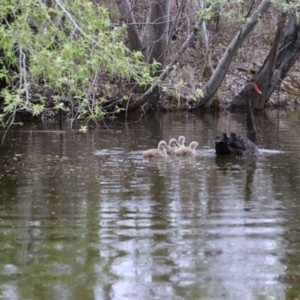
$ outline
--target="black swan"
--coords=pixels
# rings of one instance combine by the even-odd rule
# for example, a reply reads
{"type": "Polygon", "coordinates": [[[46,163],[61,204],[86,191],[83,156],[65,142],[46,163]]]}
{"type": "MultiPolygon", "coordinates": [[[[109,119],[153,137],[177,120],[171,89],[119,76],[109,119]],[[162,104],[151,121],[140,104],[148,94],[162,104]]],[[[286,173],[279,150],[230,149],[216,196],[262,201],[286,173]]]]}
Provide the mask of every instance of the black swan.
{"type": "Polygon", "coordinates": [[[150,149],[143,152],[143,158],[153,158],[166,157],[168,156],[166,151],[167,147],[167,145],[165,141],[160,141],[157,149],[150,149]]]}
{"type": "Polygon", "coordinates": [[[252,106],[251,105],[250,100],[253,96],[253,91],[259,94],[263,94],[262,93],[256,84],[252,82],[247,84],[244,91],[245,95],[246,102],[247,118],[247,137],[240,136],[236,136],[235,132],[231,134],[228,138],[226,133],[223,133],[223,137],[218,136],[215,140],[215,150],[217,155],[231,154],[242,155],[250,154],[254,154],[258,151],[258,147],[256,143],[256,128],[254,123],[252,106]]]}
{"type": "Polygon", "coordinates": [[[198,142],[194,141],[190,143],[189,147],[187,147],[183,146],[176,150],[175,153],[176,156],[195,156],[196,154],[196,149],[198,146],[198,142]]]}

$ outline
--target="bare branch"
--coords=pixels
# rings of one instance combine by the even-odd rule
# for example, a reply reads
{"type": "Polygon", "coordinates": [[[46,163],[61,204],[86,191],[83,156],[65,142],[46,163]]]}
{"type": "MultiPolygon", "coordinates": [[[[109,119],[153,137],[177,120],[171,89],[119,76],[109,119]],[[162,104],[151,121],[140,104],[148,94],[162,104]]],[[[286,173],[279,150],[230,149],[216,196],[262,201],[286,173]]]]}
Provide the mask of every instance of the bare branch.
{"type": "Polygon", "coordinates": [[[190,43],[195,37],[200,30],[203,21],[201,18],[196,24],[193,31],[190,34],[170,63],[164,68],[164,70],[158,78],[158,80],[154,82],[148,90],[136,101],[128,106],[127,111],[131,111],[136,109],[145,104],[153,92],[159,85],[160,82],[165,80],[165,79],[173,69],[176,63],[178,62],[182,55],[188,47],[190,43]]]}
{"type": "Polygon", "coordinates": [[[240,31],[239,31],[231,42],[227,49],[224,53],[212,75],[208,83],[205,94],[204,98],[195,106],[191,108],[191,110],[195,109],[201,106],[206,107],[210,107],[214,99],[214,97],[222,82],[228,70],[230,64],[233,57],[244,41],[249,34],[253,29],[258,22],[260,15],[267,11],[267,10],[271,5],[271,1],[267,0],[263,0],[254,13],[251,19],[247,21],[240,31]]]}

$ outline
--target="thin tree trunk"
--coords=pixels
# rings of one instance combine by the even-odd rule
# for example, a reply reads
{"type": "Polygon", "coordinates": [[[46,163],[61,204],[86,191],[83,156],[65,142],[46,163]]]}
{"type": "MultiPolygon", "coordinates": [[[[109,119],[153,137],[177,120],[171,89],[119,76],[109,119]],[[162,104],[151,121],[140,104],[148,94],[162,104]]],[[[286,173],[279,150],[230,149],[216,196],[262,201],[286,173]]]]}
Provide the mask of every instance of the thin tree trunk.
{"type": "Polygon", "coordinates": [[[127,24],[128,28],[128,45],[130,50],[144,51],[143,50],[143,46],[141,41],[136,23],[131,7],[129,0],[117,0],[117,5],[121,16],[121,20],[122,20],[127,24]]]}
{"type": "Polygon", "coordinates": [[[170,29],[168,40],[166,48],[166,56],[167,56],[172,39],[173,35],[175,31],[176,25],[177,25],[181,14],[185,6],[186,2],[186,0],[182,0],[179,7],[178,7],[175,19],[174,20],[170,29]]]}
{"type": "Polygon", "coordinates": [[[150,45],[149,41],[151,40],[151,36],[152,30],[151,25],[151,21],[150,16],[151,18],[152,12],[151,14],[152,5],[149,5],[148,11],[146,14],[146,25],[143,30],[142,36],[142,40],[143,44],[145,47],[145,56],[146,62],[150,62],[146,59],[149,57],[149,53],[151,52],[150,45]]]}
{"type": "Polygon", "coordinates": [[[154,0],[152,3],[150,21],[152,25],[152,35],[151,40],[148,40],[148,43],[151,44],[151,49],[148,60],[150,63],[154,60],[158,61],[161,65],[159,72],[164,67],[166,55],[166,48],[168,36],[169,27],[170,5],[170,0],[154,0]]]}
{"type": "Polygon", "coordinates": [[[271,1],[267,0],[263,0],[262,2],[252,16],[250,20],[246,22],[246,23],[240,31],[235,37],[230,44],[220,60],[209,81],[206,89],[204,98],[200,100],[200,102],[195,106],[190,109],[195,109],[201,106],[206,107],[210,107],[214,99],[214,97],[222,82],[227,72],[233,57],[242,44],[245,39],[250,33],[258,22],[259,18],[263,13],[267,11],[271,4],[271,1]]]}
{"type": "MultiPolygon", "coordinates": [[[[204,21],[202,22],[201,31],[202,38],[205,48],[206,64],[204,68],[203,75],[206,78],[211,77],[213,73],[213,69],[211,59],[209,43],[209,39],[206,26],[206,22],[204,21]]],[[[198,0],[197,3],[197,7],[199,11],[203,10],[204,8],[203,0],[198,0]]]]}
{"type": "MultiPolygon", "coordinates": [[[[152,3],[150,20],[152,25],[152,36],[150,41],[148,42],[151,48],[151,50],[147,59],[151,64],[154,60],[160,63],[159,67],[153,75],[158,77],[161,73],[165,64],[166,56],[166,50],[168,35],[169,27],[170,5],[170,0],[154,0],[152,3]]],[[[159,90],[156,86],[151,94],[148,100],[149,104],[153,107],[156,106],[159,99],[159,90]]]]}
{"type": "MultiPolygon", "coordinates": [[[[287,75],[289,71],[295,63],[300,58],[300,24],[295,14],[289,20],[282,33],[282,29],[285,19],[285,15],[283,14],[279,23],[274,41],[273,46],[269,54],[264,63],[252,80],[256,82],[257,85],[261,87],[263,95],[256,98],[253,103],[253,109],[262,110],[272,94],[280,85],[282,81],[287,75]],[[278,50],[278,39],[280,39],[280,44],[278,50]]],[[[243,98],[243,90],[231,103],[231,107],[238,107],[246,105],[243,98]]]]}

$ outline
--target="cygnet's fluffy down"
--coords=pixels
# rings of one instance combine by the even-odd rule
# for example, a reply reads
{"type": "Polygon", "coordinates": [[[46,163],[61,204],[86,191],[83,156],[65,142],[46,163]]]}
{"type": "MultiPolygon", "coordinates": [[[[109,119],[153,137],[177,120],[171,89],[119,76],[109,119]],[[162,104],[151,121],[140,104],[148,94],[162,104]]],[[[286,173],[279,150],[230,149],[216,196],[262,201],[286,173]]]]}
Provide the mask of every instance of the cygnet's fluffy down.
{"type": "Polygon", "coordinates": [[[160,141],[157,149],[150,149],[143,152],[143,158],[151,158],[156,157],[156,158],[160,157],[164,157],[168,156],[167,151],[166,153],[167,145],[165,141],[160,141]]]}
{"type": "Polygon", "coordinates": [[[169,142],[169,144],[167,148],[167,150],[166,150],[168,155],[175,155],[175,152],[178,148],[178,144],[176,139],[175,138],[171,138],[169,142]]]}
{"type": "Polygon", "coordinates": [[[184,147],[186,146],[180,147],[180,148],[176,150],[175,155],[178,156],[195,156],[196,154],[196,149],[198,146],[198,142],[194,141],[188,146],[190,147],[184,147]]]}

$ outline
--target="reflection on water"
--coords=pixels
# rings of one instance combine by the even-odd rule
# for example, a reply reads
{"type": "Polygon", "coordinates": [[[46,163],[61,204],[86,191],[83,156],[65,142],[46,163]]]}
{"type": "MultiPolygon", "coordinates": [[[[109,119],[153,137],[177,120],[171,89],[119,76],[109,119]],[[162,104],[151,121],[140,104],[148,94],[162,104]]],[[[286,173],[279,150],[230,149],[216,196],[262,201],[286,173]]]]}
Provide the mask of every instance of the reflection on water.
{"type": "Polygon", "coordinates": [[[219,115],[205,114],[199,116],[182,114],[159,116],[136,123],[110,124],[110,130],[103,128],[91,129],[87,135],[70,131],[67,123],[60,129],[55,123],[26,125],[11,132],[0,151],[0,250],[0,299],[296,299],[300,294],[299,282],[300,278],[299,191],[300,186],[298,129],[300,120],[298,111],[272,111],[263,116],[256,116],[260,153],[256,156],[241,157],[229,156],[216,157],[213,148],[214,137],[224,131],[241,134],[245,132],[244,115],[223,113],[219,115]],[[188,143],[193,140],[199,141],[196,158],[169,157],[165,159],[142,160],[142,151],[155,147],[159,141],[184,134],[188,143]]]}

